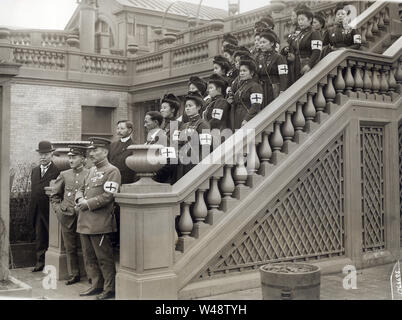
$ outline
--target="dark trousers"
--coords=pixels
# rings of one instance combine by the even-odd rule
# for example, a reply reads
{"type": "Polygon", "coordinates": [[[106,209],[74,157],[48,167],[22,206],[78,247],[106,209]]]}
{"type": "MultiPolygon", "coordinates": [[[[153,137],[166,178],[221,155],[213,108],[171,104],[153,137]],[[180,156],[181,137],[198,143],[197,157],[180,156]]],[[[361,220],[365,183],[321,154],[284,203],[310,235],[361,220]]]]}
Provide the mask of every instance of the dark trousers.
{"type": "Polygon", "coordinates": [[[108,291],[115,292],[115,274],[116,276],[115,264],[113,254],[113,249],[110,238],[110,234],[98,234],[94,235],[80,234],[82,248],[86,269],[88,276],[92,281],[92,288],[103,288],[104,291],[108,291]]]}
{"type": "Polygon", "coordinates": [[[45,262],[45,254],[48,248],[49,242],[49,221],[43,216],[38,212],[37,211],[35,222],[35,231],[36,237],[35,241],[36,247],[36,254],[37,260],[36,265],[39,266],[44,266],[45,262]]]}
{"type": "Polygon", "coordinates": [[[61,225],[61,231],[66,252],[68,272],[70,277],[75,277],[80,276],[79,263],[78,254],[79,242],[79,235],[76,231],[76,221],[71,229],[61,225]]]}

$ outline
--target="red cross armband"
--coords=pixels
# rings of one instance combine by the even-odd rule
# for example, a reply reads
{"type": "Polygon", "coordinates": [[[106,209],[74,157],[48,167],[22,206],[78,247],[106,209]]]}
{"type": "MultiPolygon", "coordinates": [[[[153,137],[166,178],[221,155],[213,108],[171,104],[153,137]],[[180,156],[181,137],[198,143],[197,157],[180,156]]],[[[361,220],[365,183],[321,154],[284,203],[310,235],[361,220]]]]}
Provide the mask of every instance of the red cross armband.
{"type": "Polygon", "coordinates": [[[110,193],[117,193],[119,188],[119,184],[117,182],[111,181],[106,181],[103,187],[105,192],[110,193]]]}
{"type": "Polygon", "coordinates": [[[221,120],[223,115],[223,110],[221,109],[215,108],[217,109],[213,109],[212,114],[212,118],[214,119],[221,120]]]}
{"type": "Polygon", "coordinates": [[[320,40],[312,40],[311,43],[311,49],[314,50],[320,50],[321,52],[322,48],[322,41],[320,40]]]}
{"type": "Polygon", "coordinates": [[[210,134],[206,133],[201,133],[203,134],[199,134],[199,140],[201,145],[212,145],[212,136],[210,134]]]}
{"type": "Polygon", "coordinates": [[[353,40],[354,44],[361,44],[361,36],[360,34],[356,34],[353,36],[353,40]]]}
{"type": "Polygon", "coordinates": [[[261,93],[252,93],[250,96],[250,100],[251,104],[256,104],[254,103],[261,104],[262,104],[263,100],[263,94],[261,93]]]}
{"type": "Polygon", "coordinates": [[[176,154],[175,149],[174,147],[165,147],[160,150],[161,155],[165,158],[167,159],[176,158],[176,154]]]}
{"type": "Polygon", "coordinates": [[[278,66],[278,74],[281,75],[288,74],[288,65],[286,64],[281,64],[279,65],[278,66]]]}

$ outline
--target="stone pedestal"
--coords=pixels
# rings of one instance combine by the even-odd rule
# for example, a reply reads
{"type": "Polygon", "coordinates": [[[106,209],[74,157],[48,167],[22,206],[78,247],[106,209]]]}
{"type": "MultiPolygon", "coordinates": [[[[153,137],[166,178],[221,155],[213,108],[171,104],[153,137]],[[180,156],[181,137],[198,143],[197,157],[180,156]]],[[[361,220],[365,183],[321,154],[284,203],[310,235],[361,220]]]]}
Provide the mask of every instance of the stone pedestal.
{"type": "Polygon", "coordinates": [[[120,207],[120,263],[116,278],[116,299],[177,299],[178,289],[176,285],[176,276],[173,270],[175,247],[175,217],[179,212],[179,206],[174,199],[162,199],[158,196],[158,202],[149,198],[150,194],[160,194],[166,192],[170,185],[149,182],[149,188],[145,183],[137,183],[129,185],[123,185],[120,193],[116,194],[115,199],[120,207]]]}
{"type": "MultiPolygon", "coordinates": [[[[65,249],[61,232],[61,226],[53,209],[52,203],[50,203],[49,210],[49,246],[46,252],[45,257],[45,265],[51,265],[56,267],[56,276],[57,280],[65,280],[69,278],[67,263],[67,259],[65,249]]],[[[79,258],[80,272],[81,277],[86,275],[83,259],[82,253],[80,251],[78,254],[79,258]]]]}

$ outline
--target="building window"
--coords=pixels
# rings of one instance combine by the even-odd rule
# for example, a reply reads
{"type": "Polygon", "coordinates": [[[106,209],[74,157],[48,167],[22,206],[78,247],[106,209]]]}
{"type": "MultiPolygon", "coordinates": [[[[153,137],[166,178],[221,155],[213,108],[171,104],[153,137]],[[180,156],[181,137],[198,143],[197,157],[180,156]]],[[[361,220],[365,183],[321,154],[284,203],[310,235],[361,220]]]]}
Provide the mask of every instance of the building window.
{"type": "Polygon", "coordinates": [[[82,106],[82,130],[81,138],[83,141],[87,141],[89,137],[94,136],[108,138],[112,138],[113,136],[112,126],[113,118],[113,112],[114,108],[105,107],[87,106],[82,106]]]}
{"type": "Polygon", "coordinates": [[[148,26],[144,25],[137,25],[138,38],[138,42],[140,46],[148,46],[148,26]]]}

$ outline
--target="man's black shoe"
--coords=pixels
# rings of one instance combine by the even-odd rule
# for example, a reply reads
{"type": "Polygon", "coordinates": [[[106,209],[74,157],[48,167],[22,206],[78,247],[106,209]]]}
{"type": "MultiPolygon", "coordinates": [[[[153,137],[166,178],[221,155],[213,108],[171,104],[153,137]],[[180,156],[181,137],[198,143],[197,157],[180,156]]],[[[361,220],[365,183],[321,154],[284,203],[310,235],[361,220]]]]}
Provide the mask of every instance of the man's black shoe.
{"type": "Polygon", "coordinates": [[[113,291],[103,291],[103,292],[95,298],[98,300],[104,300],[112,298],[115,298],[115,292],[113,291]]]}
{"type": "Polygon", "coordinates": [[[38,265],[36,266],[32,269],[32,272],[39,272],[43,270],[44,269],[44,265],[40,265],[39,267],[38,265]]]}
{"type": "Polygon", "coordinates": [[[71,285],[75,283],[80,282],[80,276],[73,276],[73,277],[66,281],[65,284],[66,285],[71,285]]]}
{"type": "Polygon", "coordinates": [[[79,296],[89,296],[96,295],[102,292],[104,290],[101,288],[93,288],[91,287],[85,291],[79,293],[79,296]]]}

